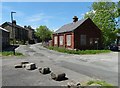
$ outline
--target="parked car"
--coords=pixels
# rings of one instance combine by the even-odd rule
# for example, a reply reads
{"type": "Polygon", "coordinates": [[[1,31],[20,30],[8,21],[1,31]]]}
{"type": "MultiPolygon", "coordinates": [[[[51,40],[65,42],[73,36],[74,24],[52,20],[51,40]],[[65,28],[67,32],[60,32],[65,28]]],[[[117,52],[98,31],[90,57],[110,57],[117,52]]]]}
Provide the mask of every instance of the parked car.
{"type": "Polygon", "coordinates": [[[117,38],[116,41],[109,46],[109,49],[113,51],[120,51],[120,38],[117,38]]]}
{"type": "Polygon", "coordinates": [[[109,47],[110,50],[114,51],[118,51],[119,49],[118,45],[114,43],[115,44],[111,44],[109,47]]]}

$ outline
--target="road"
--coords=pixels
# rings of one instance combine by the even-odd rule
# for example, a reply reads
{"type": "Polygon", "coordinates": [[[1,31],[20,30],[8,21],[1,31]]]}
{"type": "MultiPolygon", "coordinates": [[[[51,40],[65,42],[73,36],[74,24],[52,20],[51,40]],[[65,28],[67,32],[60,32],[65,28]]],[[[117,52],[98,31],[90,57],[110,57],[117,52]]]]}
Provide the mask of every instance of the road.
{"type": "Polygon", "coordinates": [[[17,52],[21,52],[26,56],[18,57],[3,57],[2,62],[2,74],[3,80],[2,84],[4,85],[11,86],[16,86],[20,85],[25,86],[56,86],[65,85],[69,82],[71,81],[80,82],[84,82],[88,80],[99,79],[104,80],[114,85],[118,85],[118,52],[113,52],[104,54],[88,55],[81,55],[67,54],[49,50],[41,46],[41,44],[37,43],[39,44],[29,45],[22,45],[18,48],[16,50],[17,52]],[[49,74],[45,75],[40,74],[38,71],[39,70],[30,71],[30,72],[24,69],[16,69],[15,70],[14,65],[19,63],[22,61],[27,61],[36,63],[38,67],[50,67],[52,71],[59,71],[64,72],[67,74],[68,80],[62,81],[61,82],[55,81],[51,79],[49,74]]]}

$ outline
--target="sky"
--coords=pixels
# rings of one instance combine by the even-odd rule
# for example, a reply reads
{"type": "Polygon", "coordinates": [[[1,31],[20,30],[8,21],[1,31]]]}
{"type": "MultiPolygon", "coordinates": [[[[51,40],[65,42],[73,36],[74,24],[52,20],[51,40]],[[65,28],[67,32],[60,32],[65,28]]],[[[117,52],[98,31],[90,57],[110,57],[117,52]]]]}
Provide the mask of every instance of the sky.
{"type": "Polygon", "coordinates": [[[30,25],[35,29],[41,25],[45,25],[50,29],[55,31],[59,28],[65,24],[70,23],[73,21],[73,16],[78,16],[79,20],[82,19],[83,19],[85,13],[91,10],[90,9],[90,8],[93,2],[2,2],[2,20],[0,24],[1,24],[7,21],[7,22],[11,22],[11,17],[10,15],[11,11],[15,11],[16,13],[13,14],[14,20],[16,20],[17,24],[21,26],[28,25],[30,25]]]}

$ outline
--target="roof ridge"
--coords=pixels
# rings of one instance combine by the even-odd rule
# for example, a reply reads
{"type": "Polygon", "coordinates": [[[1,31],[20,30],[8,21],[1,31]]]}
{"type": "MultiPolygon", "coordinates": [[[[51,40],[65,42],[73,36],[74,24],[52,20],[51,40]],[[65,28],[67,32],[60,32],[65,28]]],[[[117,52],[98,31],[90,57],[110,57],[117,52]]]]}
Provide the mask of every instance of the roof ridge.
{"type": "Polygon", "coordinates": [[[86,18],[84,19],[79,20],[76,22],[72,22],[64,25],[59,28],[55,33],[60,33],[73,31],[74,30],[84,22],[88,19],[90,18],[86,18]]]}

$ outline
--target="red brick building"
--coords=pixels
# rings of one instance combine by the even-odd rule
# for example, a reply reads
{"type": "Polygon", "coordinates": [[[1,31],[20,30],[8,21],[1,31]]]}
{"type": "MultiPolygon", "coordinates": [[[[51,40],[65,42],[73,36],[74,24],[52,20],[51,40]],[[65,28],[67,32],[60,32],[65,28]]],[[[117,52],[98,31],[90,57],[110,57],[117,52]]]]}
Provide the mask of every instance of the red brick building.
{"type": "Polygon", "coordinates": [[[90,18],[84,19],[78,21],[78,20],[77,16],[74,16],[73,21],[72,23],[67,24],[63,26],[54,33],[53,36],[52,42],[53,46],[62,47],[73,49],[82,49],[80,50],[87,49],[97,49],[101,48],[102,45],[101,40],[101,31],[93,22],[90,18]]]}

